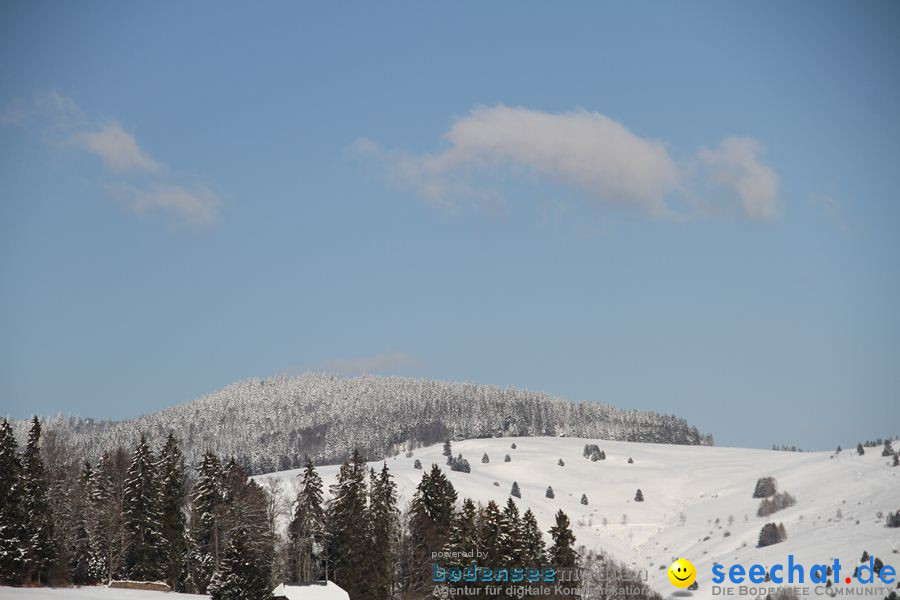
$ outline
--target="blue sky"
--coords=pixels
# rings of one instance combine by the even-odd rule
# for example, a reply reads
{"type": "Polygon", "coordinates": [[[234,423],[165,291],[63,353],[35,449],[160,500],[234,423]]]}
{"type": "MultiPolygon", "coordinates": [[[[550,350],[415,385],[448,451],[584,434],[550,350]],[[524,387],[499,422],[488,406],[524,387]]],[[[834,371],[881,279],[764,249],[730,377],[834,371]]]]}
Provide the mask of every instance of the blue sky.
{"type": "Polygon", "coordinates": [[[241,378],[326,369],[348,374],[363,371],[512,385],[584,400],[679,414],[726,445],[794,444],[816,449],[899,433],[900,325],[898,318],[900,143],[900,6],[895,2],[837,3],[385,3],[48,3],[5,2],[0,10],[0,412],[17,417],[58,412],[120,418],[179,403],[241,378]]]}

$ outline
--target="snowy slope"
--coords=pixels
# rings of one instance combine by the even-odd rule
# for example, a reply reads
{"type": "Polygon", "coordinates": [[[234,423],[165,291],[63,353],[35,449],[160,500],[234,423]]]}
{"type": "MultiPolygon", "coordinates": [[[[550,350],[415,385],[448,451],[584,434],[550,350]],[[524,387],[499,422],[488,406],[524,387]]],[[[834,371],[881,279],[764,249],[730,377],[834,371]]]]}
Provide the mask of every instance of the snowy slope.
{"type": "MultiPolygon", "coordinates": [[[[881,448],[869,448],[863,457],[848,449],[832,458],[829,452],[800,453],[747,449],[620,442],[573,438],[527,438],[470,439],[453,443],[453,452],[470,460],[471,474],[445,471],[462,498],[469,497],[484,503],[491,499],[504,504],[514,481],[519,483],[523,498],[517,501],[521,511],[532,508],[543,531],[551,527],[553,513],[562,508],[571,518],[578,544],[612,553],[616,558],[648,571],[649,584],[664,595],[674,591],[663,570],[677,557],[689,558],[697,567],[700,589],[693,598],[711,598],[711,570],[715,560],[725,565],[786,563],[788,553],[807,567],[817,563],[831,563],[836,556],[850,576],[864,549],[900,570],[900,529],[888,529],[876,513],[900,510],[900,468],[888,467],[889,459],[880,456],[881,448]],[[760,500],[751,498],[758,477],[776,476],[779,491],[787,491],[797,499],[796,505],[763,519],[755,516],[760,500]],[[763,549],[755,548],[761,526],[768,521],[783,522],[789,538],[784,542],[763,549]],[[597,443],[608,458],[596,463],[581,457],[585,443],[597,443]],[[644,492],[644,503],[633,502],[638,487],[644,492]],[[554,487],[555,499],[544,498],[547,485],[554,487]],[[588,507],[578,503],[583,492],[589,497],[588,507]],[[480,462],[484,452],[491,458],[487,465],[480,462]],[[513,462],[502,462],[508,452],[513,462]],[[565,461],[564,468],[557,465],[559,457],[565,461]],[[835,519],[840,508],[842,520],[835,519]]],[[[434,462],[445,465],[440,444],[416,450],[414,456],[387,460],[398,485],[403,506],[411,497],[424,471],[412,468],[417,457],[426,469],[434,462]]],[[[272,476],[291,486],[297,469],[259,476],[258,481],[272,476]]],[[[326,485],[333,483],[338,466],[322,466],[320,472],[326,485]]]]}
{"type": "Polygon", "coordinates": [[[121,589],[111,589],[101,586],[87,586],[78,588],[18,588],[0,587],[0,599],[5,600],[155,600],[174,599],[181,600],[204,599],[208,600],[209,596],[188,594],[173,594],[164,592],[121,589]]]}

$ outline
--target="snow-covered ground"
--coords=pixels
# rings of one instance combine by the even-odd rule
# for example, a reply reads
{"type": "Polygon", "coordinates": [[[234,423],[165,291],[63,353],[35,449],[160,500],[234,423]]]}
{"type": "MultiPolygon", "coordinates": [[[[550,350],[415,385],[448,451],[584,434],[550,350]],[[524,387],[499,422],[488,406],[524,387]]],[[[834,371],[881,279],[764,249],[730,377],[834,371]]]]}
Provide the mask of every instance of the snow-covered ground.
{"type": "MultiPolygon", "coordinates": [[[[578,544],[607,551],[618,559],[648,571],[649,584],[663,595],[674,591],[664,571],[678,556],[687,558],[697,566],[700,589],[693,598],[711,598],[713,562],[744,565],[786,563],[788,553],[803,565],[830,564],[839,557],[843,575],[851,575],[864,549],[900,570],[900,529],[889,529],[876,513],[900,510],[900,469],[889,466],[891,460],[880,456],[881,448],[868,448],[861,457],[852,448],[832,457],[830,452],[800,453],[750,449],[615,442],[590,439],[529,437],[466,440],[453,443],[453,453],[467,457],[473,471],[466,475],[442,466],[460,495],[484,503],[491,499],[505,504],[513,481],[518,482],[523,497],[517,501],[521,511],[532,508],[543,531],[551,528],[554,513],[561,508],[570,516],[578,544]],[[751,498],[758,478],[765,476],[777,477],[778,489],[795,496],[797,504],[765,518],[755,516],[760,500],[751,498]],[[760,529],[766,521],[783,522],[789,539],[767,548],[756,548],[760,529]],[[594,462],[581,457],[585,443],[597,443],[606,454],[606,460],[594,462]],[[634,502],[636,489],[642,489],[645,502],[634,502]],[[545,498],[547,485],[554,487],[555,499],[545,498]],[[579,504],[583,492],[588,495],[589,505],[579,504]],[[510,463],[502,462],[506,453],[513,459],[510,463]],[[491,462],[480,462],[485,451],[491,462]],[[561,457],[566,466],[556,465],[561,457]]],[[[412,467],[417,458],[427,470],[433,462],[445,465],[441,445],[418,449],[411,458],[400,456],[387,460],[404,504],[409,501],[424,472],[412,467]]],[[[272,476],[292,485],[297,469],[256,477],[260,481],[272,476]]],[[[338,466],[324,466],[319,469],[326,486],[334,482],[338,466]]]]}
{"type": "Polygon", "coordinates": [[[188,594],[173,594],[165,592],[121,589],[111,589],[100,586],[86,586],[77,588],[16,588],[0,587],[0,599],[5,600],[155,600],[174,599],[181,600],[202,599],[209,600],[209,596],[188,594]]]}

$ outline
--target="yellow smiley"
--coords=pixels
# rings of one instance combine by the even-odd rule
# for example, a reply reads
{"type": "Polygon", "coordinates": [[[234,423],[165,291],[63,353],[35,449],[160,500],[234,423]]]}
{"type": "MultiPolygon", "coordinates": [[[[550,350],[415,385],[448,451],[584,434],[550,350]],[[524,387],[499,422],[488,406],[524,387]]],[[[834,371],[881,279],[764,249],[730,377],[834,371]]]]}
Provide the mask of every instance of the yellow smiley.
{"type": "Polygon", "coordinates": [[[683,558],[678,558],[669,568],[667,573],[670,581],[674,586],[681,588],[685,588],[691,585],[696,580],[696,570],[693,564],[689,561],[683,558]]]}

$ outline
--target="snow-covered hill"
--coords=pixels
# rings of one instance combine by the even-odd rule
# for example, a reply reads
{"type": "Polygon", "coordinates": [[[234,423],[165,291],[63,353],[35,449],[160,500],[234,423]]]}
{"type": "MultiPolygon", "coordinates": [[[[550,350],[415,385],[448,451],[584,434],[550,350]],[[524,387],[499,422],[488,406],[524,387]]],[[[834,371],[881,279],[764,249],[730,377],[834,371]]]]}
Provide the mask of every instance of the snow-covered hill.
{"type": "MultiPolygon", "coordinates": [[[[178,438],[189,464],[198,464],[204,452],[211,450],[220,455],[232,456],[252,474],[301,466],[307,454],[322,463],[342,462],[354,447],[371,456],[389,456],[395,448],[428,445],[449,437],[463,439],[509,436],[591,436],[622,440],[686,444],[712,444],[712,439],[676,416],[620,408],[593,402],[572,402],[539,392],[486,385],[393,377],[364,376],[347,378],[311,373],[296,377],[241,381],[190,402],[125,421],[100,421],[63,416],[44,419],[44,428],[71,452],[95,462],[103,451],[133,447],[142,434],[154,446],[160,445],[170,431],[178,438]]],[[[22,419],[12,423],[21,444],[31,424],[22,419]]]]}
{"type": "MultiPolygon", "coordinates": [[[[483,503],[491,499],[505,503],[514,481],[521,489],[520,509],[532,508],[545,532],[551,526],[553,513],[562,508],[570,517],[578,544],[607,551],[618,559],[647,570],[651,587],[666,595],[674,591],[664,571],[677,557],[689,558],[698,568],[700,589],[692,597],[710,598],[713,562],[744,565],[786,563],[788,553],[806,567],[839,559],[850,576],[864,550],[900,569],[900,529],[890,529],[876,513],[900,510],[900,468],[891,467],[889,458],[880,457],[880,448],[871,448],[861,457],[855,451],[802,453],[748,449],[639,443],[575,438],[495,438],[453,442],[453,452],[467,458],[473,470],[468,474],[445,470],[461,498],[470,497],[483,503]],[[752,498],[758,477],[775,476],[779,489],[795,496],[797,504],[765,518],[755,516],[761,500],[752,498]],[[756,548],[760,529],[766,521],[783,522],[789,539],[767,548],[756,548]],[[582,457],[585,443],[597,443],[607,458],[596,462],[582,457]],[[642,489],[645,502],[634,502],[636,489],[642,489]],[[553,486],[555,499],[545,498],[546,486],[553,486]],[[580,504],[582,493],[588,495],[589,505],[580,504]],[[485,465],[480,460],[485,452],[491,460],[485,465]],[[503,462],[508,453],[512,462],[503,462]],[[556,464],[561,457],[566,466],[556,464]]],[[[412,467],[418,458],[426,469],[434,462],[445,465],[440,444],[416,450],[413,457],[398,456],[387,461],[399,487],[402,505],[409,501],[424,471],[412,467]]],[[[275,477],[289,485],[299,471],[290,470],[257,477],[275,477]]],[[[333,482],[338,466],[320,467],[326,486],[333,482]]]]}

